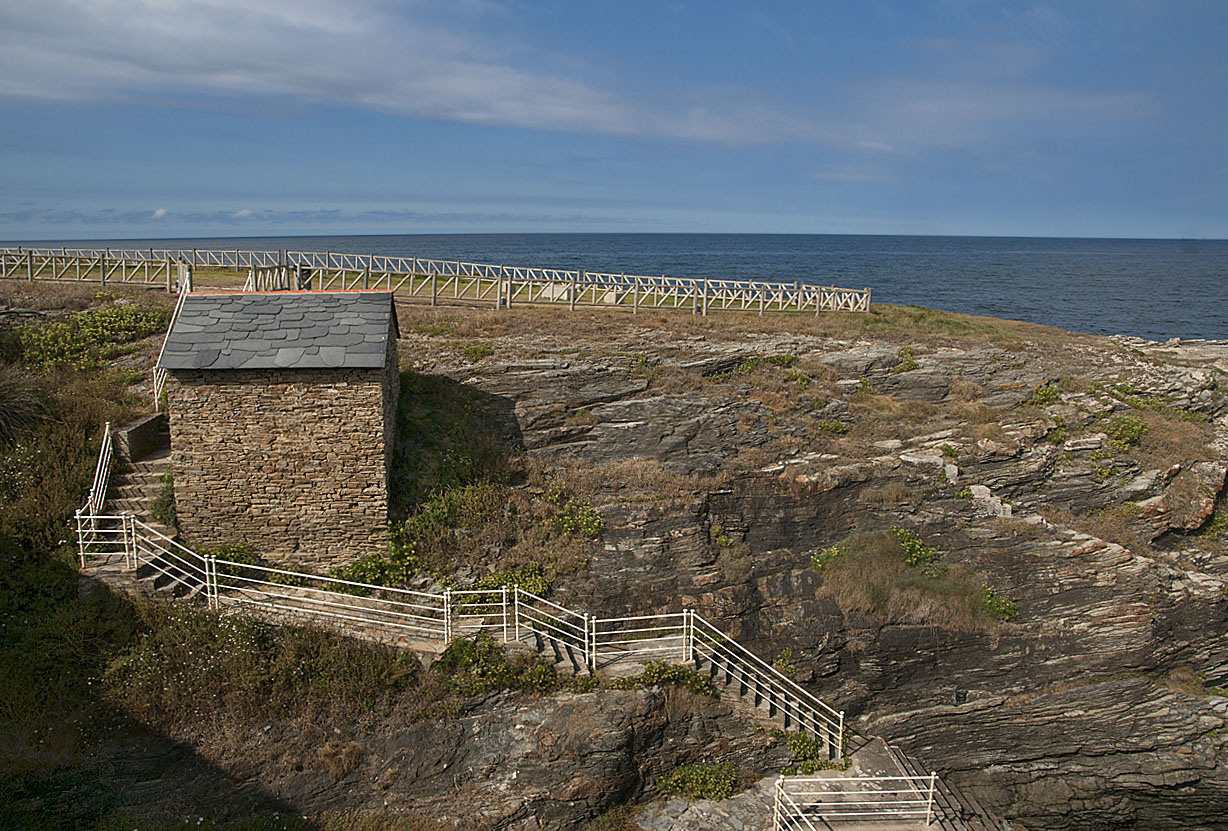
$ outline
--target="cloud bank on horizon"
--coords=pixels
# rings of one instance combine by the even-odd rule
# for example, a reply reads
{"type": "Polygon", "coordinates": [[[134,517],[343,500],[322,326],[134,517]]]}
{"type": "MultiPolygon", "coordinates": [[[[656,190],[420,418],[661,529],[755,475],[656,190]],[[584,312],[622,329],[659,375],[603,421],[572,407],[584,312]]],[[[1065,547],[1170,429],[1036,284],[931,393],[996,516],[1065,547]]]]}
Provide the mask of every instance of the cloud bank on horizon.
{"type": "Polygon", "coordinates": [[[0,239],[267,233],[622,230],[1180,236],[1228,236],[1223,148],[1228,123],[1228,63],[1218,42],[1228,10],[1216,2],[1120,0],[1058,5],[941,0],[930,3],[670,3],[571,4],[522,0],[348,0],[44,0],[0,9],[0,239]]]}

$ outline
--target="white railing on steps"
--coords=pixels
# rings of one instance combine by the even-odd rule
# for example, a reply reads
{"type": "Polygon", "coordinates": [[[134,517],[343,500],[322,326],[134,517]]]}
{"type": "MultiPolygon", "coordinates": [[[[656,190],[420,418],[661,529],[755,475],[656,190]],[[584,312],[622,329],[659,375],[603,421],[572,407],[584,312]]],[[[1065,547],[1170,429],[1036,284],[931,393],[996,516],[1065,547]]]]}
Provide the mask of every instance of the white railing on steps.
{"type": "Polygon", "coordinates": [[[935,794],[938,778],[936,772],[925,776],[865,777],[781,777],[776,781],[773,817],[773,831],[811,831],[817,827],[830,828],[841,822],[876,823],[893,822],[892,828],[919,825],[930,826],[936,818],[935,794]]]}
{"type": "Polygon", "coordinates": [[[787,729],[793,728],[823,742],[832,759],[842,758],[844,715],[792,681],[690,609],[663,615],[605,618],[578,613],[515,585],[489,590],[422,592],[373,585],[200,555],[129,514],[96,515],[86,507],[77,512],[79,550],[83,569],[98,560],[123,559],[126,569],[153,571],[157,582],[181,595],[203,596],[210,609],[247,608],[279,620],[330,624],[409,647],[441,649],[456,638],[487,631],[506,643],[533,640],[572,655],[576,666],[594,673],[616,661],[658,659],[707,667],[711,676],[725,676],[727,687],[740,701],[750,694],[752,706],[767,704],[769,717],[779,717],[787,729]]]}
{"type": "Polygon", "coordinates": [[[153,398],[155,412],[161,412],[163,400],[163,394],[170,372],[160,366],[166,347],[166,343],[177,319],[181,312],[187,296],[192,290],[191,271],[181,265],[180,273],[178,298],[168,325],[153,371],[153,398]]]}

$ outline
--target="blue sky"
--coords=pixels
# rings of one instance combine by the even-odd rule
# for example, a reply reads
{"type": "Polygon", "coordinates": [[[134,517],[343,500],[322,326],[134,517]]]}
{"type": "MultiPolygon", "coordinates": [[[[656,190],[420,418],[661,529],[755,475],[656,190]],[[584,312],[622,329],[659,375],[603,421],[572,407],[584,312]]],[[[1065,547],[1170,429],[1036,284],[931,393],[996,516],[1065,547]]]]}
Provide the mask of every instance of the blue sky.
{"type": "Polygon", "coordinates": [[[1219,0],[1114,0],[1050,3],[827,1],[773,3],[483,0],[0,0],[0,239],[22,239],[456,232],[768,232],[1228,238],[1228,4],[1219,0]]]}

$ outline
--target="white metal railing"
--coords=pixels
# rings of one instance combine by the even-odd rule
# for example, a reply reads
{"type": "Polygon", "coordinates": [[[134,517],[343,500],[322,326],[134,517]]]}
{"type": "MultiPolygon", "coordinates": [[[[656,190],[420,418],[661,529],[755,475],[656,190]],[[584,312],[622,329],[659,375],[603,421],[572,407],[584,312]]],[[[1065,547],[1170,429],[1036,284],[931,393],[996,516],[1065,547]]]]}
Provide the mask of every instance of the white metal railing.
{"type": "Polygon", "coordinates": [[[814,820],[818,820],[826,827],[838,822],[881,822],[914,823],[928,827],[936,819],[935,792],[938,779],[936,772],[926,776],[871,777],[781,777],[775,783],[774,831],[810,830],[815,828],[814,820]]]}
{"type": "Polygon", "coordinates": [[[689,610],[689,638],[692,660],[709,660],[714,672],[725,675],[726,684],[736,684],[740,694],[751,695],[755,704],[766,703],[771,714],[780,714],[786,726],[794,726],[800,731],[822,741],[832,757],[838,758],[843,755],[844,712],[835,710],[700,616],[693,610],[689,610]]]}
{"type": "Polygon", "coordinates": [[[670,659],[684,663],[690,660],[688,621],[690,614],[688,610],[680,613],[612,618],[593,618],[590,622],[591,665],[595,669],[604,663],[613,663],[621,660],[647,658],[670,659]]]}
{"type": "Polygon", "coordinates": [[[175,593],[204,597],[210,609],[246,607],[278,619],[330,624],[380,640],[392,639],[409,646],[445,646],[458,637],[490,631],[506,643],[530,639],[568,655],[576,668],[594,672],[617,661],[655,659],[691,663],[726,681],[725,690],[740,699],[749,694],[753,705],[767,704],[769,716],[780,717],[786,729],[793,728],[821,741],[830,758],[842,758],[844,716],[688,608],[676,613],[602,618],[580,613],[514,585],[496,588],[429,593],[374,585],[201,555],[128,514],[102,514],[110,462],[110,430],[108,424],[89,501],[76,515],[80,559],[83,569],[91,560],[121,558],[130,570],[147,569],[175,593]]]}
{"type": "Polygon", "coordinates": [[[0,249],[0,276],[47,280],[92,279],[142,283],[158,282],[164,273],[168,290],[172,284],[172,266],[248,269],[247,290],[269,291],[295,289],[336,290],[376,289],[405,292],[411,297],[461,300],[494,303],[498,308],[517,304],[555,304],[626,307],[632,309],[686,309],[705,316],[711,310],[773,312],[870,311],[871,290],[788,282],[634,275],[547,268],[497,265],[420,258],[319,252],[268,252],[191,249],[48,249],[16,247],[0,249]]]}
{"type": "Polygon", "coordinates": [[[192,290],[191,270],[181,266],[179,284],[179,292],[176,304],[168,325],[153,371],[153,396],[155,412],[161,412],[164,391],[170,372],[160,366],[166,347],[166,343],[177,319],[181,312],[187,296],[192,290]]]}

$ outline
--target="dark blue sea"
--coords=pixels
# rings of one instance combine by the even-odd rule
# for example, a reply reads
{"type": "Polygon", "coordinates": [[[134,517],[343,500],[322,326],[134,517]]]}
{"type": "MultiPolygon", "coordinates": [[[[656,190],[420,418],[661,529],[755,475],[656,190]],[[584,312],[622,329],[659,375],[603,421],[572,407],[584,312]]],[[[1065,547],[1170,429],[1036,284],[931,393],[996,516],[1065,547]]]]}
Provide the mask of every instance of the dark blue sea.
{"type": "Polygon", "coordinates": [[[508,265],[583,268],[589,271],[684,277],[800,281],[857,288],[872,287],[874,301],[1029,321],[1071,330],[1100,334],[1124,333],[1149,338],[1228,338],[1228,240],[1154,240],[825,235],[651,234],[466,234],[442,235],[266,237],[191,239],[59,241],[39,245],[325,251],[413,256],[508,265]]]}

